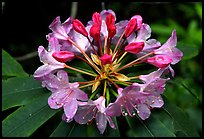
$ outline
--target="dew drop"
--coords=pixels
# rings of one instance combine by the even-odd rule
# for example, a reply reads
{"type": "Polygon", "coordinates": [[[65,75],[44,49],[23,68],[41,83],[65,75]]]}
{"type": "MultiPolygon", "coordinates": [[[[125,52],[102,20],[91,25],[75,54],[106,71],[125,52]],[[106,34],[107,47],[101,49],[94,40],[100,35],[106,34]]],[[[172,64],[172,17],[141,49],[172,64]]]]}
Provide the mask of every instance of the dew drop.
{"type": "Polygon", "coordinates": [[[82,118],[83,119],[85,119],[84,115],[82,118]]]}
{"type": "Polygon", "coordinates": [[[29,116],[32,116],[32,114],[29,114],[29,116]]]}
{"type": "Polygon", "coordinates": [[[97,126],[99,123],[96,123],[97,126]]]}
{"type": "Polygon", "coordinates": [[[131,115],[135,116],[137,114],[135,112],[131,115]]]}
{"type": "Polygon", "coordinates": [[[62,104],[61,103],[57,101],[58,102],[54,102],[58,105],[62,104]]]}

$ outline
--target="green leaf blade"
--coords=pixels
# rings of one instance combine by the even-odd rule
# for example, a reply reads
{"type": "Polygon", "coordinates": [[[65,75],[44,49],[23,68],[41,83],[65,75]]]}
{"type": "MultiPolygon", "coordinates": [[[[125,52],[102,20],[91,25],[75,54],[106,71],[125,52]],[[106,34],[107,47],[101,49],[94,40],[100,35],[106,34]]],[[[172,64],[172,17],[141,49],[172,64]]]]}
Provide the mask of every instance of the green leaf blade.
{"type": "Polygon", "coordinates": [[[50,94],[48,93],[46,94],[45,94],[40,98],[25,106],[18,109],[3,120],[2,125],[2,135],[5,137],[28,137],[44,123],[55,114],[59,111],[57,110],[52,110],[47,104],[47,100],[50,94]]]}
{"type": "Polygon", "coordinates": [[[43,87],[42,89],[41,83],[33,79],[35,78],[31,77],[14,77],[16,78],[11,78],[7,80],[3,80],[2,83],[2,109],[3,111],[12,107],[24,105],[43,95],[47,92],[43,87]]]}
{"type": "Polygon", "coordinates": [[[11,56],[4,50],[2,48],[2,76],[5,77],[15,76],[18,77],[25,77],[29,75],[23,70],[23,69],[21,65],[11,56]]]}

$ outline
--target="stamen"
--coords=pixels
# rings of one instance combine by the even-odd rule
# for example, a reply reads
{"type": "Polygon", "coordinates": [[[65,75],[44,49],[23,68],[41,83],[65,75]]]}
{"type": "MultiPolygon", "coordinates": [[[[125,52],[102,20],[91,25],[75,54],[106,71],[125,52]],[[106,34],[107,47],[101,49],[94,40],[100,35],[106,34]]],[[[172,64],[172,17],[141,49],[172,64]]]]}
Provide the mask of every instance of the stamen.
{"type": "Polygon", "coordinates": [[[125,33],[125,29],[124,31],[120,37],[117,43],[113,53],[115,54],[116,51],[119,44],[123,37],[125,33]]]}
{"type": "Polygon", "coordinates": [[[103,97],[105,97],[107,84],[107,80],[104,81],[104,86],[103,97]]]}
{"type": "Polygon", "coordinates": [[[93,83],[91,83],[89,84],[78,87],[81,89],[82,88],[88,87],[93,85],[93,83]]]}
{"type": "Polygon", "coordinates": [[[70,40],[72,39],[68,37],[67,40],[71,42],[76,48],[78,48],[87,60],[98,73],[101,74],[100,71],[100,70],[89,57],[76,43],[72,40],[70,40]]]}
{"type": "Polygon", "coordinates": [[[77,71],[88,75],[96,77],[96,75],[82,70],[72,67],[68,66],[69,65],[64,64],[64,67],[69,69],[77,71]]]}
{"type": "Polygon", "coordinates": [[[121,69],[116,70],[117,72],[128,67],[133,65],[134,64],[138,61],[154,53],[155,52],[151,52],[147,54],[141,57],[140,57],[137,59],[127,64],[120,68],[121,69]]]}

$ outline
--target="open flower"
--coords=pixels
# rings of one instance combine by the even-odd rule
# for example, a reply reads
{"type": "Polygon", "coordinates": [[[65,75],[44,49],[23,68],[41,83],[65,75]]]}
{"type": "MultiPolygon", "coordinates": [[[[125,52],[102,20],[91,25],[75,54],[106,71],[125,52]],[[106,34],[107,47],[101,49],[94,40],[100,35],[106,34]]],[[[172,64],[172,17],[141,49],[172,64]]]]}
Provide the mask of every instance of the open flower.
{"type": "Polygon", "coordinates": [[[171,37],[168,39],[166,43],[165,43],[159,48],[155,50],[154,49],[154,54],[167,55],[172,58],[172,60],[171,64],[173,64],[173,65],[179,62],[181,59],[183,55],[183,53],[177,48],[176,47],[177,41],[176,30],[173,30],[172,33],[171,37]]]}
{"type": "Polygon", "coordinates": [[[117,22],[115,12],[109,9],[101,11],[100,13],[96,12],[92,15],[92,19],[85,26],[77,19],[68,18],[62,25],[59,16],[48,26],[53,31],[46,36],[49,42],[48,51],[42,45],[38,49],[40,60],[44,65],[40,66],[34,73],[34,77],[42,82],[42,86],[53,92],[48,99],[49,108],[56,109],[63,108],[64,112],[62,119],[67,122],[74,121],[80,124],[90,124],[94,119],[100,133],[103,134],[107,126],[107,122],[109,122],[110,127],[116,129],[115,125],[111,118],[118,116],[129,116],[133,117],[137,114],[143,121],[151,116],[151,108],[161,108],[164,104],[162,96],[165,90],[166,82],[171,79],[163,77],[170,72],[174,78],[174,71],[170,64],[177,64],[181,59],[183,54],[176,46],[177,41],[176,32],[174,29],[171,36],[161,47],[160,42],[155,39],[151,39],[151,29],[149,25],[143,22],[143,18],[139,15],[135,15],[129,20],[125,20],[117,22]],[[150,69],[146,70],[143,68],[147,73],[143,75],[133,72],[141,64],[149,64],[154,65],[157,70],[149,73],[150,69]],[[69,82],[67,73],[74,71],[70,75],[75,79],[81,79],[77,82],[69,82]],[[77,63],[73,66],[70,60],[76,58],[77,63]],[[73,76],[74,72],[78,75],[73,76]]]}
{"type": "Polygon", "coordinates": [[[85,123],[89,122],[95,118],[96,120],[96,124],[101,134],[104,132],[108,121],[111,127],[114,128],[115,128],[115,126],[112,120],[109,116],[106,115],[105,110],[105,98],[102,96],[100,97],[94,101],[90,100],[86,103],[80,103],[80,105],[74,118],[76,122],[78,122],[80,124],[87,124],[85,123]]]}
{"type": "Polygon", "coordinates": [[[45,65],[40,66],[36,71],[35,70],[34,77],[39,80],[48,74],[55,71],[56,70],[64,68],[64,63],[58,61],[51,55],[55,52],[60,50],[60,46],[56,38],[50,38],[49,41],[49,51],[46,50],[43,46],[39,46],[38,50],[38,54],[40,58],[40,61],[45,65]]]}
{"type": "Polygon", "coordinates": [[[77,82],[73,83],[69,83],[68,78],[67,72],[61,70],[57,72],[57,76],[52,74],[49,74],[46,81],[45,79],[43,82],[43,86],[47,87],[52,93],[50,97],[48,98],[48,102],[49,106],[53,109],[58,109],[62,107],[63,107],[65,114],[68,119],[72,119],[74,116],[77,110],[78,106],[78,100],[86,101],[88,99],[87,94],[78,88],[79,86],[79,84],[77,82]]]}

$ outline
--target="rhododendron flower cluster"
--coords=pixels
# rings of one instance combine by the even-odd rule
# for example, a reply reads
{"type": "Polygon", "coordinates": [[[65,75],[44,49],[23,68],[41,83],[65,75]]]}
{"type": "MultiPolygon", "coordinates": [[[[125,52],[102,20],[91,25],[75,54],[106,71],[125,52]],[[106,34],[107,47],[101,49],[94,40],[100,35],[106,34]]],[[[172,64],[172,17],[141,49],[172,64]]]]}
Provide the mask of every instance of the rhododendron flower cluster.
{"type": "Polygon", "coordinates": [[[176,30],[173,30],[169,39],[163,45],[155,39],[150,39],[151,35],[151,29],[149,25],[145,23],[140,15],[135,15],[128,20],[117,21],[115,12],[109,9],[98,12],[93,13],[92,19],[85,25],[80,20],[69,17],[65,22],[61,23],[59,16],[55,18],[53,22],[48,26],[52,32],[46,36],[49,43],[47,51],[43,46],[39,46],[38,51],[40,61],[44,64],[35,71],[34,78],[42,82],[42,86],[47,88],[52,93],[48,100],[48,105],[53,109],[63,109],[64,113],[62,119],[67,122],[74,121],[80,124],[90,124],[95,122],[101,134],[103,134],[106,128],[108,123],[111,128],[116,128],[113,118],[117,116],[133,116],[137,115],[143,120],[149,118],[153,108],[161,108],[164,104],[161,94],[164,93],[166,83],[171,77],[166,75],[170,72],[173,78],[175,74],[171,66],[176,64],[181,60],[183,53],[176,47],[177,41],[176,30]],[[69,81],[69,70],[72,70],[82,78],[86,75],[85,81],[69,81]],[[75,67],[71,64],[74,60],[86,63],[94,72],[90,72],[83,67],[79,68],[75,67]],[[150,73],[142,74],[138,73],[126,74],[130,70],[132,71],[138,69],[138,66],[142,66],[150,73]]]}

